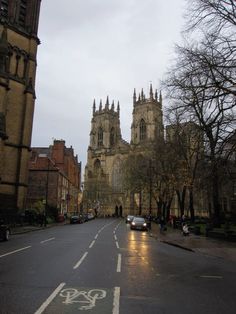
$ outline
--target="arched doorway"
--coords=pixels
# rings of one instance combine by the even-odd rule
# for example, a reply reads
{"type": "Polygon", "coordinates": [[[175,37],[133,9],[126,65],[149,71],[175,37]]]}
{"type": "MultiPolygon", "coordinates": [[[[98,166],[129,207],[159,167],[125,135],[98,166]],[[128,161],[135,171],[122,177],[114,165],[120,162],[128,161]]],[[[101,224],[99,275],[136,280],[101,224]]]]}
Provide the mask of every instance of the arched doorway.
{"type": "Polygon", "coordinates": [[[122,217],[123,215],[123,206],[119,203],[120,204],[116,204],[115,209],[115,217],[122,217]]]}
{"type": "Polygon", "coordinates": [[[121,204],[119,207],[119,217],[122,217],[123,215],[123,208],[121,204]]]}
{"type": "Polygon", "coordinates": [[[115,207],[115,217],[119,217],[118,216],[119,209],[117,205],[115,207]]]}

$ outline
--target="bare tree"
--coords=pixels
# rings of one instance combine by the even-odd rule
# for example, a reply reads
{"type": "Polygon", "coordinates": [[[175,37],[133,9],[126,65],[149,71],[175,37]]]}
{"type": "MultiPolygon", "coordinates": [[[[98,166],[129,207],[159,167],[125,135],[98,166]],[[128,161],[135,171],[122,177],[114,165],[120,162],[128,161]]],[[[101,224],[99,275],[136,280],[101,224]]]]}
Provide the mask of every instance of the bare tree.
{"type": "Polygon", "coordinates": [[[189,5],[186,16],[186,26],[184,34],[188,36],[184,45],[176,48],[177,56],[175,64],[172,69],[168,72],[164,85],[170,98],[175,101],[172,110],[177,110],[182,113],[189,115],[190,120],[196,122],[200,127],[204,133],[206,148],[206,155],[208,159],[208,164],[210,168],[212,197],[215,216],[217,221],[219,221],[220,215],[219,192],[219,168],[221,157],[224,151],[225,144],[234,133],[236,124],[235,116],[236,98],[236,1],[232,0],[188,0],[189,5]]]}
{"type": "Polygon", "coordinates": [[[216,33],[228,31],[234,26],[236,26],[236,4],[234,0],[188,0],[188,9],[186,15],[187,25],[186,27],[187,31],[192,31],[203,27],[203,30],[207,30],[212,33],[216,33]]]}
{"type": "Polygon", "coordinates": [[[182,216],[184,213],[186,192],[188,191],[189,200],[188,201],[188,209],[190,212],[191,220],[194,221],[195,214],[194,211],[194,193],[195,181],[198,168],[199,162],[203,154],[203,133],[196,123],[189,121],[189,117],[183,115],[183,113],[171,108],[167,118],[170,125],[167,126],[166,131],[166,140],[173,155],[176,161],[176,168],[173,172],[175,179],[175,189],[181,214],[182,216]]]}

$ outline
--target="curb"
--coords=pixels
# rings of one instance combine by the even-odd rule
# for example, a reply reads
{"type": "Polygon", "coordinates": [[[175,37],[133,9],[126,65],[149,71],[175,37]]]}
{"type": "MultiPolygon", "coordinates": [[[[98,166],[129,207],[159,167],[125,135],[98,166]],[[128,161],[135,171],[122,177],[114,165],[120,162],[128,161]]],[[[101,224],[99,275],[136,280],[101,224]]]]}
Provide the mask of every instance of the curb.
{"type": "Polygon", "coordinates": [[[14,235],[27,233],[36,231],[43,230],[53,227],[58,226],[67,225],[67,223],[63,224],[57,223],[53,224],[49,224],[45,227],[38,227],[26,230],[22,229],[23,230],[19,230],[14,232],[14,228],[11,229],[11,231],[10,235],[14,235]]]}
{"type": "Polygon", "coordinates": [[[164,240],[160,240],[160,242],[173,246],[183,249],[188,251],[196,253],[194,252],[196,251],[192,249],[181,245],[176,243],[171,242],[164,240]]]}
{"type": "Polygon", "coordinates": [[[37,228],[39,229],[34,229],[24,230],[14,231],[16,232],[12,231],[11,231],[10,235],[14,235],[27,233],[41,230],[45,229],[47,228],[37,228]]]}
{"type": "Polygon", "coordinates": [[[153,233],[149,233],[149,236],[154,238],[160,242],[173,246],[183,249],[187,251],[194,252],[195,254],[195,250],[192,249],[185,246],[183,246],[179,244],[166,240],[158,240],[158,236],[157,235],[153,233]]]}

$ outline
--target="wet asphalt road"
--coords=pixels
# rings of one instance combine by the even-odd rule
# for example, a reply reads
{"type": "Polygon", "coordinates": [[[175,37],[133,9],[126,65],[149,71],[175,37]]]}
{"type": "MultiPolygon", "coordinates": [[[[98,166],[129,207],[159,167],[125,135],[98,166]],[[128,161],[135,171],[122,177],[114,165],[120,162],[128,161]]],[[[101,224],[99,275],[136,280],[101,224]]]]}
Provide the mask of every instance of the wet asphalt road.
{"type": "Polygon", "coordinates": [[[49,314],[72,313],[123,314],[171,314],[175,313],[188,314],[202,313],[227,314],[235,313],[236,305],[235,293],[236,289],[236,272],[235,263],[223,259],[206,256],[164,244],[149,236],[148,232],[131,231],[124,220],[111,219],[98,219],[79,225],[63,225],[25,234],[13,236],[9,242],[0,242],[0,314],[36,314],[45,313],[49,314]]]}

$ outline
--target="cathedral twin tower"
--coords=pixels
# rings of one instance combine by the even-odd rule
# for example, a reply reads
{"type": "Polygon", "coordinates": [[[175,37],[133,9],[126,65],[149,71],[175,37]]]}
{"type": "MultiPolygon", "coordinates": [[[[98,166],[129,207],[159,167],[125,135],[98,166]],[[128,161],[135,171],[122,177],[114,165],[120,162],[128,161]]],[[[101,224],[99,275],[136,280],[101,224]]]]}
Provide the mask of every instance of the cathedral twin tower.
{"type": "Polygon", "coordinates": [[[133,118],[131,128],[131,139],[130,143],[126,142],[121,136],[120,119],[120,108],[119,101],[115,109],[114,101],[110,105],[108,96],[103,109],[101,100],[97,110],[95,100],[93,106],[93,114],[91,122],[90,143],[88,149],[87,164],[85,168],[84,197],[84,201],[85,207],[90,208],[97,207],[102,215],[111,215],[115,213],[115,208],[123,208],[123,213],[133,212],[129,199],[122,187],[122,164],[124,160],[133,153],[137,153],[142,155],[146,154],[148,147],[151,148],[153,143],[159,139],[163,139],[164,134],[162,104],[162,97],[160,93],[159,98],[156,90],[154,94],[152,85],[150,85],[149,96],[147,99],[143,91],[137,96],[135,89],[133,96],[133,118]]]}

